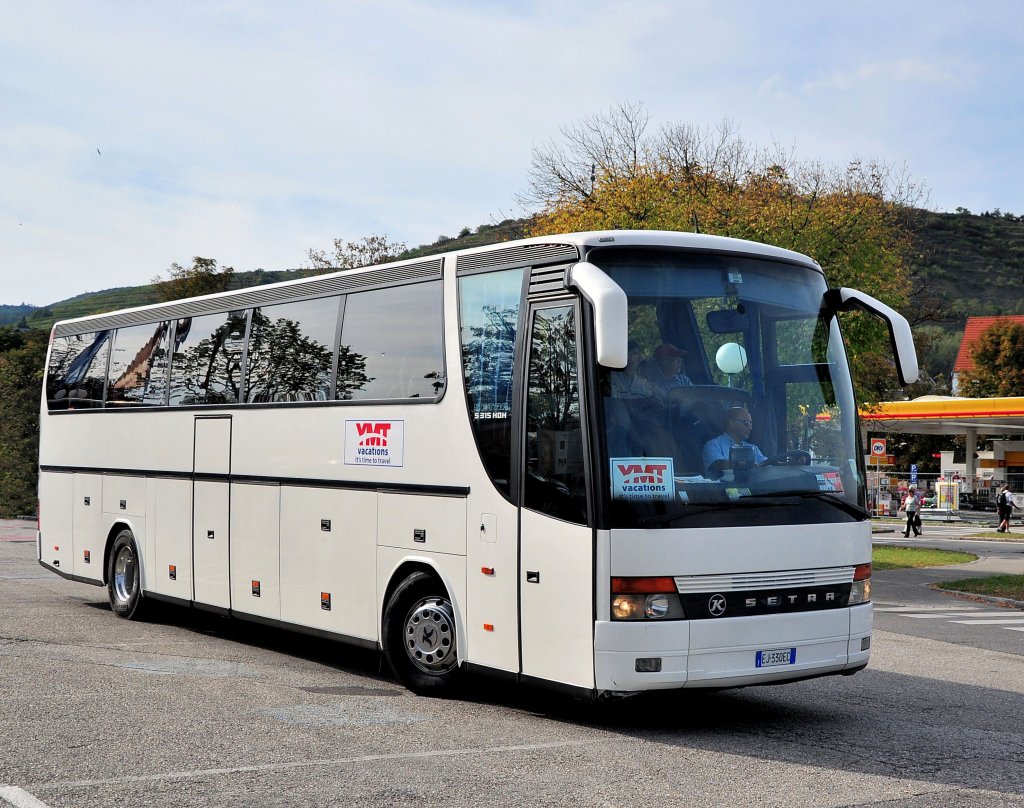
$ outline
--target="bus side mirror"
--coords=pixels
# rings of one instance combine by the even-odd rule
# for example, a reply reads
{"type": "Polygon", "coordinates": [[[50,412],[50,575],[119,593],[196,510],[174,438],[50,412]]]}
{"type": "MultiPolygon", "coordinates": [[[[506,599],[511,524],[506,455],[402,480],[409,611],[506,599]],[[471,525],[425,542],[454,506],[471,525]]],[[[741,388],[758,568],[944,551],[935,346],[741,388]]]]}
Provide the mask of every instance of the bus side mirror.
{"type": "Polygon", "coordinates": [[[825,303],[833,312],[846,311],[856,308],[863,310],[885,321],[889,330],[892,349],[900,382],[903,387],[918,380],[919,366],[910,326],[906,318],[887,305],[869,295],[858,290],[844,287],[830,290],[825,295],[825,303]]]}
{"type": "Polygon", "coordinates": [[[595,265],[587,262],[581,262],[571,266],[567,273],[566,282],[567,287],[577,289],[593,308],[597,364],[612,369],[623,369],[627,363],[628,329],[627,295],[611,278],[595,265]]]}

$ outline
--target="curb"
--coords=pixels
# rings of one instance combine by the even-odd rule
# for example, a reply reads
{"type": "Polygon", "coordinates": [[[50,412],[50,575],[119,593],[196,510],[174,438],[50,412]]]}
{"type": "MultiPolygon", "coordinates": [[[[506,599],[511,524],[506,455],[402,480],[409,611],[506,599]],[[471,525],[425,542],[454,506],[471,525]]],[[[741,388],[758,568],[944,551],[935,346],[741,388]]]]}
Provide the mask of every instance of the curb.
{"type": "Polygon", "coordinates": [[[1020,601],[1007,598],[1003,598],[942,588],[936,581],[927,585],[929,589],[939,592],[956,596],[960,596],[983,601],[999,605],[1005,605],[1022,610],[1024,610],[1024,601],[1020,601]]]}

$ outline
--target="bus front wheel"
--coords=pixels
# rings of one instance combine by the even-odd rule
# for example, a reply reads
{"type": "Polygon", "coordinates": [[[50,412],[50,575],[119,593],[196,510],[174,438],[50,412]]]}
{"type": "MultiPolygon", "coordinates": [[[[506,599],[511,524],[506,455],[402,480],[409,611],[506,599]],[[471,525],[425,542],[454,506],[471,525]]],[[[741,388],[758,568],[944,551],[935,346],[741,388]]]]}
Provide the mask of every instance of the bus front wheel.
{"type": "Polygon", "coordinates": [[[454,611],[444,587],[432,576],[423,572],[415,572],[402,581],[390,598],[385,609],[382,634],[382,645],[389,664],[398,679],[413,692],[424,694],[443,695],[453,688],[459,672],[454,611]]]}
{"type": "Polygon", "coordinates": [[[112,611],[119,617],[126,619],[136,619],[141,616],[143,599],[141,591],[139,558],[132,531],[125,529],[120,532],[115,539],[109,557],[107,574],[109,599],[112,611]]]}

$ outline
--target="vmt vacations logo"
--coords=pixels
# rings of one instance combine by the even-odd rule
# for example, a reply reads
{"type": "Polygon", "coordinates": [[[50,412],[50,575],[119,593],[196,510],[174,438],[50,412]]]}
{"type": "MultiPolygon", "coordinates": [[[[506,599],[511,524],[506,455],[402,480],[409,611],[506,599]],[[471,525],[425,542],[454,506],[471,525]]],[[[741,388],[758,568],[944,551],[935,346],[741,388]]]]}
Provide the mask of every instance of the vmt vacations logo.
{"type": "Polygon", "coordinates": [[[359,438],[359,446],[387,447],[388,443],[387,439],[388,433],[391,428],[391,422],[377,423],[371,423],[356,423],[356,427],[359,438]]]}
{"type": "Polygon", "coordinates": [[[612,460],[612,478],[613,496],[620,499],[671,499],[674,491],[673,462],[672,458],[617,458],[612,460]]]}
{"type": "Polygon", "coordinates": [[[354,421],[346,421],[345,448],[345,463],[349,465],[402,466],[404,450],[404,421],[354,421]]]}
{"type": "Polygon", "coordinates": [[[647,483],[660,485],[664,484],[664,479],[668,466],[663,464],[640,464],[618,465],[619,471],[625,484],[637,485],[647,483]]]}

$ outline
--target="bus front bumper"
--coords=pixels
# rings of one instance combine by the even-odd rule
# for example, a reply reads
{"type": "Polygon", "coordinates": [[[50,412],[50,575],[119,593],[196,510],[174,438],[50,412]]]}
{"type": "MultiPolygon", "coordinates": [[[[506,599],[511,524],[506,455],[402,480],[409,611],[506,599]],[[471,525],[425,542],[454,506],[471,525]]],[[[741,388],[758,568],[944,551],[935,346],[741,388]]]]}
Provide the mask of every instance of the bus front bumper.
{"type": "Polygon", "coordinates": [[[630,692],[687,687],[723,688],[786,681],[861,669],[869,662],[872,621],[871,603],[843,609],[763,616],[664,622],[597,622],[595,630],[595,669],[597,688],[599,692],[630,692]]]}

